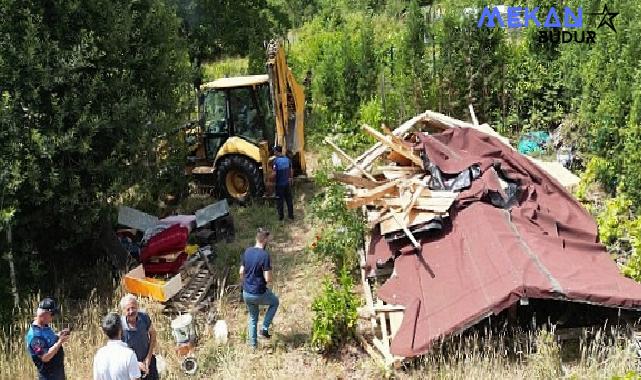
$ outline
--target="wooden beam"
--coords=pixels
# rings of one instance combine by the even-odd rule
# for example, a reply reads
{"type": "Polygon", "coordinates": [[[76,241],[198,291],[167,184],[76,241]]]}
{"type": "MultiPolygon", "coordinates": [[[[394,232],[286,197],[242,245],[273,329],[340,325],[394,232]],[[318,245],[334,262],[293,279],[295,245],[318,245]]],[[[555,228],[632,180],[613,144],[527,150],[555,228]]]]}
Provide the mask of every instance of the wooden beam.
{"type": "Polygon", "coordinates": [[[378,313],[389,312],[402,312],[405,310],[405,306],[401,305],[389,304],[384,304],[378,303],[371,306],[367,305],[357,308],[357,312],[360,318],[369,318],[374,315],[375,317],[378,313]]]}
{"type": "Polygon", "coordinates": [[[327,138],[325,140],[326,144],[327,143],[341,156],[349,162],[364,175],[368,178],[373,181],[377,180],[368,172],[357,163],[357,162],[341,149],[327,138]]]}
{"type": "Polygon", "coordinates": [[[392,218],[392,219],[401,227],[412,243],[415,248],[420,248],[420,245],[411,232],[404,221],[400,220],[400,219],[397,215],[397,214],[392,211],[391,210],[392,218]]]}
{"type": "Polygon", "coordinates": [[[374,338],[373,341],[374,346],[379,350],[383,357],[387,366],[391,366],[394,362],[394,358],[391,354],[389,347],[387,347],[383,341],[377,338],[374,338]]]}
{"type": "Polygon", "coordinates": [[[375,351],[373,347],[368,343],[364,337],[359,334],[356,334],[357,338],[362,346],[365,350],[372,358],[380,363],[378,364],[384,366],[382,367],[388,366],[390,365],[387,360],[383,357],[382,353],[380,352],[375,351]]]}
{"type": "Polygon", "coordinates": [[[366,125],[363,125],[362,128],[369,134],[394,151],[400,154],[408,159],[418,166],[423,168],[423,160],[411,150],[404,146],[404,144],[398,144],[393,141],[389,136],[384,135],[372,128],[366,125]]]}
{"type": "Polygon", "coordinates": [[[389,317],[390,325],[390,339],[393,339],[401,326],[404,315],[404,311],[392,311],[388,313],[389,317]]]}
{"type": "Polygon", "coordinates": [[[421,183],[412,195],[411,199],[409,203],[403,207],[403,211],[402,215],[401,220],[406,220],[404,219],[408,216],[409,212],[414,206],[421,194],[423,189],[425,188],[425,184],[421,183]]]}
{"type": "Polygon", "coordinates": [[[391,171],[395,171],[405,173],[424,173],[424,169],[421,168],[416,166],[399,166],[389,165],[385,165],[383,166],[379,166],[375,167],[373,171],[376,173],[380,172],[391,171]]]}
{"type": "Polygon", "coordinates": [[[387,207],[384,207],[378,217],[378,218],[370,222],[368,222],[368,226],[370,229],[373,228],[380,223],[391,218],[393,216],[392,215],[390,211],[387,207]]]}
{"type": "MultiPolygon", "coordinates": [[[[360,156],[355,161],[364,168],[367,168],[388,149],[380,142],[374,145],[360,156]]],[[[428,120],[428,111],[426,111],[401,124],[401,125],[392,131],[392,134],[396,136],[400,136],[412,130],[418,123],[428,120]]],[[[350,174],[356,174],[358,169],[353,166],[348,168],[347,173],[350,174]]]]}
{"type": "Polygon", "coordinates": [[[355,176],[336,172],[332,174],[332,179],[339,182],[367,189],[372,189],[385,183],[385,182],[372,181],[372,180],[360,177],[361,176],[355,176]]]}
{"type": "Polygon", "coordinates": [[[369,204],[374,200],[382,196],[391,192],[396,191],[398,181],[391,181],[375,188],[359,194],[355,197],[347,201],[347,208],[354,208],[369,204]]]}
{"type": "Polygon", "coordinates": [[[469,104],[468,106],[471,117],[473,121],[473,125],[478,127],[479,125],[478,121],[475,114],[474,109],[472,104],[469,104]]]}
{"type": "MultiPolygon", "coordinates": [[[[447,212],[455,200],[451,198],[422,198],[418,197],[410,209],[432,210],[435,212],[447,212]]],[[[385,197],[373,200],[369,204],[373,206],[404,208],[405,204],[400,198],[385,197]]]]}
{"type": "Polygon", "coordinates": [[[383,235],[400,230],[405,230],[401,227],[405,226],[407,228],[419,224],[426,223],[438,216],[447,214],[441,213],[437,213],[430,211],[420,211],[416,209],[411,210],[407,218],[401,222],[404,223],[398,223],[394,220],[386,220],[382,221],[380,225],[381,233],[383,235]]]}

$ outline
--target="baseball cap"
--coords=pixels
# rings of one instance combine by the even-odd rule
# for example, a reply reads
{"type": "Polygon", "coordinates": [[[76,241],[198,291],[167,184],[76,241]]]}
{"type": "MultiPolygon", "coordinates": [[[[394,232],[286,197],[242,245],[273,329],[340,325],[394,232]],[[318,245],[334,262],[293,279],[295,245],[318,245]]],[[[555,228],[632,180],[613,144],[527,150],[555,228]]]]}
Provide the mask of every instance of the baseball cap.
{"type": "Polygon", "coordinates": [[[39,302],[38,309],[45,311],[47,311],[54,315],[58,312],[58,308],[57,304],[54,299],[50,297],[46,297],[39,302]]]}

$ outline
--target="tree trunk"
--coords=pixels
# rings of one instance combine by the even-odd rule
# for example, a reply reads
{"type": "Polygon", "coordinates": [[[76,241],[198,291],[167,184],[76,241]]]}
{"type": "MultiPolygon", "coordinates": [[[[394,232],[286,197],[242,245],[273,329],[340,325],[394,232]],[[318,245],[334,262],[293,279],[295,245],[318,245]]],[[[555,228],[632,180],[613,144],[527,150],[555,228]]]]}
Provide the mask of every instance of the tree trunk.
{"type": "Polygon", "coordinates": [[[18,309],[19,303],[19,296],[17,286],[16,275],[13,255],[12,248],[12,241],[11,224],[7,223],[6,234],[8,246],[8,252],[6,256],[7,260],[9,263],[10,277],[11,289],[12,295],[14,299],[14,308],[18,309]]]}

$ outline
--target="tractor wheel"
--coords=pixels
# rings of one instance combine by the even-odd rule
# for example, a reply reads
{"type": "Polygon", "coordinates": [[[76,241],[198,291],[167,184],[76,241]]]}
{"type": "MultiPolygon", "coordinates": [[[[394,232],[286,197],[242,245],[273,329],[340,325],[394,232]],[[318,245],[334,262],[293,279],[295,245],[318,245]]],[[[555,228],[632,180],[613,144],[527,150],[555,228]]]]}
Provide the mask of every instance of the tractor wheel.
{"type": "Polygon", "coordinates": [[[257,164],[252,160],[246,157],[238,155],[235,155],[222,158],[218,165],[217,172],[217,183],[221,191],[222,196],[239,202],[243,202],[252,197],[263,196],[265,189],[262,174],[257,164]]]}

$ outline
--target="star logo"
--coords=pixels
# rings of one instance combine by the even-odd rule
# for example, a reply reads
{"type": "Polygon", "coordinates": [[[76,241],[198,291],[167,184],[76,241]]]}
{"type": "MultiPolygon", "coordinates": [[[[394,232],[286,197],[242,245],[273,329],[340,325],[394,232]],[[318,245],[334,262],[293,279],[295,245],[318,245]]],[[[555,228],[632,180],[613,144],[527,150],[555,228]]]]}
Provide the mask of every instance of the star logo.
{"type": "Polygon", "coordinates": [[[597,29],[598,29],[605,25],[609,27],[612,31],[616,32],[616,30],[613,22],[613,18],[619,14],[618,12],[609,12],[607,5],[608,4],[604,4],[604,8],[602,12],[600,13],[589,13],[590,15],[601,16],[602,16],[601,20],[597,27],[597,29]]]}

